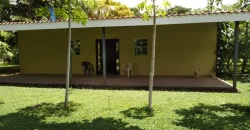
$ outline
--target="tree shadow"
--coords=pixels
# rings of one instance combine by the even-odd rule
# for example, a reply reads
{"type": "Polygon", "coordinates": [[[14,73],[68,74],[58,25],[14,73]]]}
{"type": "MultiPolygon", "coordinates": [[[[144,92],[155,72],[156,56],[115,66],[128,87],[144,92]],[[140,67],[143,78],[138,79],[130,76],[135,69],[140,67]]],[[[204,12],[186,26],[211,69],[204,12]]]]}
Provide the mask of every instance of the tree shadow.
{"type": "Polygon", "coordinates": [[[46,119],[53,117],[66,118],[66,116],[71,116],[72,113],[78,110],[77,108],[80,105],[72,102],[71,101],[69,109],[64,109],[63,107],[63,103],[56,104],[48,103],[42,103],[35,106],[29,106],[25,108],[20,109],[15,113],[11,113],[6,115],[0,116],[0,129],[7,130],[18,130],[37,129],[41,130],[45,129],[52,130],[63,130],[68,129],[72,130],[93,129],[97,130],[100,129],[115,129],[128,130],[132,129],[136,130],[140,130],[142,129],[137,126],[132,126],[128,124],[130,123],[124,122],[120,119],[108,118],[102,118],[100,117],[93,120],[86,120],[75,122],[65,122],[61,123],[53,122],[46,122],[46,119]]]}
{"type": "Polygon", "coordinates": [[[70,116],[73,112],[77,111],[77,107],[81,105],[76,103],[72,102],[69,102],[69,106],[68,108],[64,108],[64,102],[58,103],[59,104],[48,103],[44,103],[38,104],[34,106],[29,106],[25,108],[19,109],[19,112],[25,115],[29,115],[38,117],[43,118],[54,116],[59,117],[66,116],[70,116]]]}
{"type": "Polygon", "coordinates": [[[3,105],[4,103],[1,99],[0,101],[0,105],[3,105]]]}
{"type": "Polygon", "coordinates": [[[154,116],[154,112],[153,108],[152,110],[148,109],[148,107],[143,107],[139,108],[133,107],[135,108],[131,108],[127,110],[123,111],[121,111],[122,114],[127,117],[137,119],[143,119],[148,117],[152,117],[154,116]]]}
{"type": "Polygon", "coordinates": [[[243,129],[249,129],[250,127],[250,107],[248,106],[242,106],[238,104],[227,104],[216,106],[212,106],[203,104],[199,104],[199,105],[193,107],[189,109],[184,109],[176,110],[175,112],[179,115],[183,117],[183,118],[173,123],[179,126],[182,126],[191,129],[243,129]]]}
{"type": "Polygon", "coordinates": [[[84,129],[91,130],[143,130],[143,129],[137,126],[132,126],[128,124],[130,123],[125,122],[120,119],[108,118],[104,118],[100,117],[91,121],[89,120],[84,120],[80,122],[69,123],[61,124],[53,124],[50,126],[46,127],[46,129],[56,128],[57,129],[81,130],[86,130],[84,129]]]}

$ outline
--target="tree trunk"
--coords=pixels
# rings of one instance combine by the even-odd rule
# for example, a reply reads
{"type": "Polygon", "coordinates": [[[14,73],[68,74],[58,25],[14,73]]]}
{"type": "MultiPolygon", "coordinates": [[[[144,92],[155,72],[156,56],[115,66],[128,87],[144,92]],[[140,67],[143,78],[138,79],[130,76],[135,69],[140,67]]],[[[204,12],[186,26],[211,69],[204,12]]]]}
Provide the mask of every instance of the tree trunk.
{"type": "Polygon", "coordinates": [[[67,62],[66,77],[66,89],[65,98],[64,107],[67,108],[68,108],[69,104],[68,106],[68,93],[69,89],[70,75],[70,65],[71,67],[70,63],[71,59],[70,60],[71,45],[71,19],[70,15],[71,17],[70,11],[71,13],[70,0],[68,2],[68,40],[67,55],[67,62]]]}
{"type": "Polygon", "coordinates": [[[152,50],[151,65],[150,77],[149,82],[149,103],[148,105],[149,109],[152,109],[152,99],[153,83],[154,76],[155,66],[155,53],[156,37],[156,13],[155,4],[155,0],[153,0],[153,31],[152,46],[152,50]]]}
{"type": "Polygon", "coordinates": [[[248,42],[248,21],[246,21],[246,28],[245,37],[246,51],[245,57],[243,57],[243,61],[241,73],[245,73],[245,71],[247,64],[249,56],[248,54],[249,52],[247,51],[249,51],[248,47],[249,49],[248,42]]]}

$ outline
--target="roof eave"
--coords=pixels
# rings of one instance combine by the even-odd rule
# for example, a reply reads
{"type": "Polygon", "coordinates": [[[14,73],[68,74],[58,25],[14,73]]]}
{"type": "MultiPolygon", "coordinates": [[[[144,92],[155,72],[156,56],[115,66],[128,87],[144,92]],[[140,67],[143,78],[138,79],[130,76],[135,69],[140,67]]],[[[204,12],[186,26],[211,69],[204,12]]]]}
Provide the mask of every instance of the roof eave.
{"type": "MultiPolygon", "coordinates": [[[[180,24],[202,23],[226,22],[233,21],[241,21],[250,20],[250,12],[236,12],[232,13],[220,13],[206,14],[192,15],[178,16],[158,17],[156,22],[158,26],[159,25],[180,24]]],[[[108,19],[92,20],[88,21],[88,22],[85,26],[81,24],[77,24],[76,22],[72,22],[72,28],[84,28],[105,27],[113,27],[134,26],[145,26],[152,25],[152,18],[148,21],[143,21],[142,18],[124,18],[122,19],[108,19]]],[[[56,29],[64,29],[68,28],[68,24],[65,20],[65,22],[45,22],[29,23],[7,24],[0,25],[0,30],[7,31],[29,30],[35,30],[56,29]]]]}

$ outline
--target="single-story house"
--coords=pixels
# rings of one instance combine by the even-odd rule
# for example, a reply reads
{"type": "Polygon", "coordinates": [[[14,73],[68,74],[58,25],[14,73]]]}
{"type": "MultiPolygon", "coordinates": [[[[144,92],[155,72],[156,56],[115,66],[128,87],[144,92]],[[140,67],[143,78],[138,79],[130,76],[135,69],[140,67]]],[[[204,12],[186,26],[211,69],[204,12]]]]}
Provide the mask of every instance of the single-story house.
{"type": "MultiPolygon", "coordinates": [[[[180,15],[169,15],[165,17],[157,17],[156,59],[155,75],[164,76],[193,76],[196,69],[202,69],[201,76],[210,75],[215,75],[214,68],[216,61],[217,33],[217,22],[238,21],[250,20],[250,11],[236,11],[234,12],[210,12],[180,15]]],[[[94,74],[102,74],[103,70],[103,64],[102,59],[103,55],[102,48],[103,39],[105,38],[106,54],[106,74],[112,74],[121,75],[122,68],[123,64],[130,63],[134,63],[133,70],[135,75],[149,75],[150,70],[152,37],[152,17],[148,22],[139,17],[122,17],[124,18],[101,19],[90,19],[86,25],[79,24],[75,22],[72,23],[72,49],[74,53],[72,56],[72,74],[83,74],[83,69],[81,63],[84,61],[88,61],[94,65],[94,74]]],[[[67,21],[39,21],[30,23],[22,22],[0,23],[0,30],[6,31],[10,31],[14,30],[18,31],[18,37],[20,60],[20,74],[65,74],[67,57],[68,25],[67,21]]]]}

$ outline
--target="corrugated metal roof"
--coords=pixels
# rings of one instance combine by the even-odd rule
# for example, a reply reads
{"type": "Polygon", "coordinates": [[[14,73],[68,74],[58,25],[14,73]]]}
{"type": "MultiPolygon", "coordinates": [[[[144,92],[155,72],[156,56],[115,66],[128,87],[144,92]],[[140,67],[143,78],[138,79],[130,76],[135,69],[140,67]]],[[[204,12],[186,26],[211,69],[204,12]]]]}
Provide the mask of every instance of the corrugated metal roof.
{"type": "MultiPolygon", "coordinates": [[[[250,10],[242,10],[238,11],[224,11],[208,12],[193,13],[183,14],[172,14],[165,16],[168,17],[177,17],[197,15],[211,15],[222,14],[226,14],[239,13],[250,12],[250,10]]],[[[39,23],[46,23],[61,22],[65,22],[68,20],[61,20],[51,21],[47,20],[49,21],[42,21],[26,22],[4,22],[0,23],[0,25],[6,25],[21,24],[39,23]]],[[[141,16],[134,16],[130,17],[121,17],[105,18],[89,18],[89,20],[105,20],[120,19],[127,19],[142,18],[141,16]]]]}

